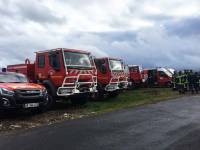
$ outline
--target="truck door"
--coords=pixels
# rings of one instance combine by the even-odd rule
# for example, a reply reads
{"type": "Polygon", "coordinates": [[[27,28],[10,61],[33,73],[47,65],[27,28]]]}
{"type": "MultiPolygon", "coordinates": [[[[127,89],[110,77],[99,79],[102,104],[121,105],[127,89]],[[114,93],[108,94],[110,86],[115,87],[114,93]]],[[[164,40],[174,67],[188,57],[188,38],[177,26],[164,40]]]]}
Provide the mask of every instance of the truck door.
{"type": "Polygon", "coordinates": [[[149,70],[148,73],[148,84],[151,86],[155,85],[156,83],[157,85],[157,70],[149,70]]]}
{"type": "Polygon", "coordinates": [[[46,66],[47,62],[46,64],[46,58],[45,53],[40,53],[42,54],[37,54],[36,57],[36,66],[35,64],[36,70],[35,68],[36,72],[37,79],[42,80],[46,79],[47,77],[47,71],[45,70],[47,70],[46,66]]]}
{"type": "Polygon", "coordinates": [[[158,82],[159,86],[165,86],[168,82],[168,78],[167,74],[163,71],[159,71],[158,70],[159,78],[158,82]]]}
{"type": "Polygon", "coordinates": [[[108,65],[108,60],[106,59],[95,59],[95,64],[97,69],[98,77],[98,83],[104,84],[104,85],[108,84],[110,80],[108,79],[110,79],[110,75],[109,75],[110,73],[108,65]]]}
{"type": "Polygon", "coordinates": [[[63,82],[65,77],[64,74],[65,70],[61,67],[61,53],[58,51],[54,51],[56,52],[50,52],[49,55],[49,68],[48,75],[55,86],[57,87],[61,85],[62,85],[63,82]]]}

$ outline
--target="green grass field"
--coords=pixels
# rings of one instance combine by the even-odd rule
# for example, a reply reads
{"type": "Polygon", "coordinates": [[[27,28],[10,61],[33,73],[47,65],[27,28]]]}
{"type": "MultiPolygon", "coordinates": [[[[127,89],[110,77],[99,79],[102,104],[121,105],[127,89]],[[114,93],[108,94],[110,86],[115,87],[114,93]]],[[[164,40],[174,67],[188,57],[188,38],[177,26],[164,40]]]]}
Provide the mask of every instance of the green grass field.
{"type": "Polygon", "coordinates": [[[116,98],[108,98],[102,101],[94,102],[88,102],[90,103],[86,104],[85,109],[86,112],[94,112],[98,114],[101,113],[108,112],[121,109],[138,106],[140,105],[149,104],[165,100],[179,97],[181,96],[177,93],[179,92],[175,92],[168,88],[153,88],[151,89],[142,89],[132,90],[126,91],[122,93],[116,98]]]}

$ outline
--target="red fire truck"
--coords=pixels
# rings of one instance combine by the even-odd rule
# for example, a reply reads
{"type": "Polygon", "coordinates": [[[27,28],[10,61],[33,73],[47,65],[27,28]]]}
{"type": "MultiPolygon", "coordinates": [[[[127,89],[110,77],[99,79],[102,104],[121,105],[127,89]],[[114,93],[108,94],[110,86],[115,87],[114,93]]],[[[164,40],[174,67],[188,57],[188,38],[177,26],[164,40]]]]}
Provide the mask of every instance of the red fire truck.
{"type": "Polygon", "coordinates": [[[97,71],[92,57],[89,52],[78,50],[62,48],[53,49],[44,51],[40,51],[36,52],[36,56],[35,63],[31,64],[29,60],[27,59],[25,64],[13,65],[7,66],[7,70],[13,72],[17,72],[22,73],[28,76],[31,82],[40,83],[46,87],[51,98],[53,99],[49,103],[49,107],[52,107],[56,100],[61,98],[68,97],[71,101],[71,102],[76,104],[85,103],[89,95],[98,91],[96,90],[97,84],[97,71]]]}
{"type": "Polygon", "coordinates": [[[142,68],[140,66],[136,65],[128,65],[129,73],[129,79],[131,83],[131,86],[132,88],[139,87],[142,85],[142,68]]]}
{"type": "Polygon", "coordinates": [[[155,69],[144,69],[142,73],[144,82],[145,85],[149,87],[157,86],[160,87],[170,87],[172,83],[172,73],[171,73],[165,68],[157,68],[155,69]]]}
{"type": "Polygon", "coordinates": [[[105,95],[107,95],[111,97],[114,97],[118,95],[120,90],[126,89],[128,85],[128,82],[127,77],[125,73],[125,67],[122,60],[120,59],[114,58],[110,58],[106,57],[104,58],[95,58],[95,62],[97,69],[98,74],[97,78],[98,86],[97,85],[98,93],[98,98],[101,98],[105,95]]]}

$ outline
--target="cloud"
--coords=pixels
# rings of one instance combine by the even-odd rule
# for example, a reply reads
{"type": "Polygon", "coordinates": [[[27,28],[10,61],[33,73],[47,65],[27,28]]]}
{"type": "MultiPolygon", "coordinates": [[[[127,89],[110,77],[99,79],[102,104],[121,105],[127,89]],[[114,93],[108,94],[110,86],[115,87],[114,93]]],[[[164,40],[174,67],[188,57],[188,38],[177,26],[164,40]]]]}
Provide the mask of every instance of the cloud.
{"type": "Polygon", "coordinates": [[[166,25],[166,30],[167,28],[168,32],[174,34],[179,35],[179,36],[184,38],[186,35],[186,37],[189,36],[195,36],[195,35],[199,36],[200,34],[200,27],[199,29],[200,23],[200,16],[196,17],[188,18],[184,19],[171,22],[170,23],[166,25]]]}
{"type": "Polygon", "coordinates": [[[54,12],[49,8],[44,5],[39,1],[33,1],[30,3],[29,1],[25,1],[22,3],[18,3],[17,5],[19,13],[19,16],[23,18],[25,20],[29,20],[40,23],[53,23],[60,24],[66,21],[66,18],[58,16],[57,16],[55,12],[54,12]]]}
{"type": "Polygon", "coordinates": [[[15,63],[22,63],[28,56],[34,62],[34,52],[38,50],[43,50],[61,47],[88,50],[98,57],[105,56],[118,57],[122,58],[129,64],[140,64],[146,67],[168,66],[182,69],[185,68],[191,68],[200,69],[200,58],[199,31],[200,19],[200,2],[196,0],[185,1],[181,0],[172,1],[158,0],[101,0],[70,0],[66,1],[62,0],[31,0],[27,1],[17,0],[4,0],[0,2],[0,36],[0,67],[15,63]]]}

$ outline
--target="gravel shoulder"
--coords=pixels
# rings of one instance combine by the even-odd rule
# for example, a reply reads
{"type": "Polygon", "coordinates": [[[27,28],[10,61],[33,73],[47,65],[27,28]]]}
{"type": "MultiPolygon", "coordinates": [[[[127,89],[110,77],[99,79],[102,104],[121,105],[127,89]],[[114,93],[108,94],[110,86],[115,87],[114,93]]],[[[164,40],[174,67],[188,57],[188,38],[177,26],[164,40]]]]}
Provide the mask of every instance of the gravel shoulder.
{"type": "Polygon", "coordinates": [[[142,89],[127,91],[121,94],[118,98],[105,99],[101,101],[92,101],[82,106],[73,106],[69,103],[58,103],[53,110],[40,114],[33,114],[25,112],[15,112],[17,111],[6,113],[0,113],[0,134],[11,134],[17,131],[26,130],[32,128],[49,125],[65,121],[70,120],[78,119],[90,116],[94,116],[122,109],[130,108],[153,103],[157,103],[157,102],[175,98],[181,96],[176,92],[174,92],[170,89],[160,89],[142,89]]]}

